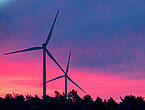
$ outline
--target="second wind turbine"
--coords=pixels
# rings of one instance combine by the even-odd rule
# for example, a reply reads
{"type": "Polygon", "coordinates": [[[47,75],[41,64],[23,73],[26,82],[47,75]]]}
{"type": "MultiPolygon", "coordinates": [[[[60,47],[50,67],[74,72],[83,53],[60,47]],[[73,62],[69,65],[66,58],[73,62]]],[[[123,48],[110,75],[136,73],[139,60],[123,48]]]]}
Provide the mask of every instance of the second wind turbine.
{"type": "MultiPolygon", "coordinates": [[[[78,86],[78,84],[75,83],[68,75],[69,65],[70,65],[71,50],[70,50],[69,57],[68,57],[68,63],[67,64],[66,72],[64,72],[65,73],[65,75],[59,76],[46,82],[47,84],[48,82],[54,81],[54,80],[59,79],[65,77],[65,98],[67,100],[67,78],[69,81],[76,85],[78,88],[81,89],[84,93],[87,93],[82,88],[78,86]]],[[[64,71],[64,70],[63,71],[64,71]]]]}

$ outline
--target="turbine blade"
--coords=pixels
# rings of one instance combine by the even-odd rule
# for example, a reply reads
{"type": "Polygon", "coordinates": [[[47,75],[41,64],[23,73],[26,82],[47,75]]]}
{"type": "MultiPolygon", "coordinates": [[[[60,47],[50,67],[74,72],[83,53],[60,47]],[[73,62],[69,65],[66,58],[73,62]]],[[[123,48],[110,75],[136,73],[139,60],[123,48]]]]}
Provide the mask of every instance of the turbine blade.
{"type": "Polygon", "coordinates": [[[70,61],[71,53],[71,49],[70,51],[68,61],[66,71],[66,75],[68,72],[70,61]]]}
{"type": "Polygon", "coordinates": [[[64,74],[63,76],[59,76],[48,81],[45,82],[47,83],[53,81],[57,79],[59,79],[65,76],[64,74]]]}
{"type": "Polygon", "coordinates": [[[56,60],[48,50],[46,49],[47,54],[56,64],[65,74],[65,71],[63,69],[56,60]]]}
{"type": "Polygon", "coordinates": [[[76,84],[72,79],[67,76],[68,79],[80,89],[85,93],[86,93],[83,89],[76,84]]]}
{"type": "Polygon", "coordinates": [[[45,43],[45,45],[47,45],[51,37],[54,26],[59,12],[59,10],[58,10],[54,20],[50,31],[48,35],[47,39],[45,43]]]}
{"type": "Polygon", "coordinates": [[[4,54],[5,55],[17,53],[22,52],[35,50],[39,50],[43,48],[41,47],[34,47],[30,48],[22,50],[12,52],[4,54]]]}

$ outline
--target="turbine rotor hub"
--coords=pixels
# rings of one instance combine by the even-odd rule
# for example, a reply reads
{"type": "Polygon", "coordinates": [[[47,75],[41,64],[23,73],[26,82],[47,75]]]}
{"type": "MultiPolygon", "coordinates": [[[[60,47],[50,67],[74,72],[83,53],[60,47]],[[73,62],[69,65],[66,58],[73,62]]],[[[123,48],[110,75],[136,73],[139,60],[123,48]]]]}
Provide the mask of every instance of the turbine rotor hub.
{"type": "Polygon", "coordinates": [[[46,44],[42,44],[42,47],[46,47],[46,44]]]}

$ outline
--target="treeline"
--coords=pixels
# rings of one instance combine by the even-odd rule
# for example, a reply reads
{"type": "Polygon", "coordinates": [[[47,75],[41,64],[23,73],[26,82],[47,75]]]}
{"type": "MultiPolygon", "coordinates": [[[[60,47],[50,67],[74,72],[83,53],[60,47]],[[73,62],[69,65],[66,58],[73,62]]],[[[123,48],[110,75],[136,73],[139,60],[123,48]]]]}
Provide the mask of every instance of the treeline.
{"type": "Polygon", "coordinates": [[[61,94],[57,91],[55,91],[55,97],[46,96],[41,98],[39,98],[36,94],[35,96],[27,95],[25,96],[16,94],[12,95],[10,94],[6,94],[6,96],[4,98],[0,97],[0,110],[145,110],[145,101],[143,97],[137,97],[130,95],[126,96],[123,98],[120,97],[121,101],[122,102],[118,103],[112,98],[105,100],[103,100],[99,97],[98,97],[94,100],[92,99],[90,95],[86,95],[82,98],[80,98],[75,90],[73,90],[68,93],[68,100],[65,100],[65,95],[63,94],[61,94]]]}

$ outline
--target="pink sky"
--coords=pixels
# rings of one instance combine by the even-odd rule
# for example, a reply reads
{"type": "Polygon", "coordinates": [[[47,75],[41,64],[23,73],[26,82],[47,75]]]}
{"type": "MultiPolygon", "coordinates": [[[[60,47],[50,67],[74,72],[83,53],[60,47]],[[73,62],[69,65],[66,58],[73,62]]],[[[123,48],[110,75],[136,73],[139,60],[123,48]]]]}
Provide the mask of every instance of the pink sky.
{"type": "MultiPolygon", "coordinates": [[[[119,96],[124,96],[130,94],[142,96],[145,96],[144,89],[145,84],[144,83],[144,78],[138,80],[136,79],[132,80],[129,75],[119,75],[111,73],[107,74],[106,75],[104,70],[104,72],[95,71],[86,69],[78,70],[73,69],[73,66],[71,66],[68,75],[88,93],[86,94],[90,94],[93,98],[94,99],[98,96],[102,98],[107,98],[112,97],[119,101],[119,96]]],[[[40,60],[33,60],[33,62],[29,62],[29,58],[24,61],[20,61],[16,62],[7,60],[8,57],[14,57],[21,56],[22,55],[24,58],[23,54],[16,55],[8,56],[4,56],[4,57],[0,59],[1,64],[0,67],[1,67],[0,72],[0,80],[1,78],[0,85],[0,96],[4,96],[7,93],[29,94],[33,94],[32,95],[36,94],[40,96],[42,96],[42,85],[40,85],[42,82],[42,67],[41,58],[37,58],[40,60]]],[[[62,78],[47,84],[47,94],[51,96],[54,96],[54,91],[57,90],[61,93],[64,91],[64,79],[62,78]]],[[[47,67],[47,80],[51,79],[59,75],[63,74],[56,66],[52,61],[48,60],[47,67]]],[[[72,90],[73,89],[77,90],[79,95],[82,97],[86,95],[71,83],[69,81],[68,86],[68,91],[72,90]]],[[[138,73],[134,73],[134,75],[136,74],[138,73]]]]}

